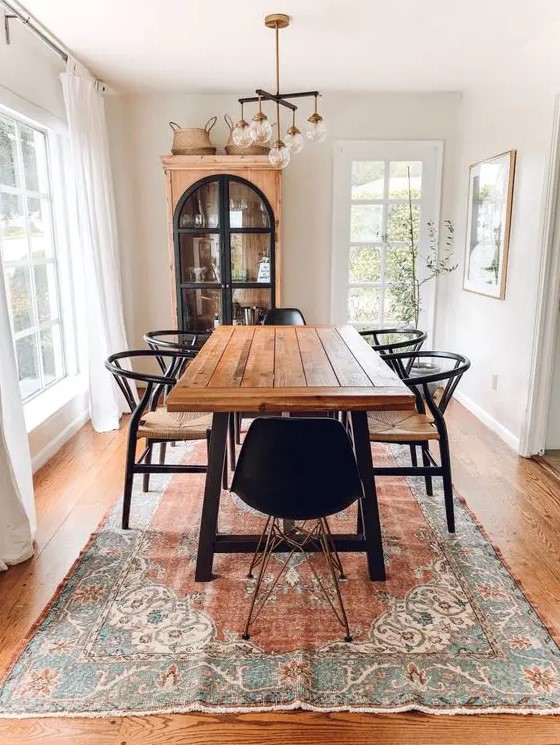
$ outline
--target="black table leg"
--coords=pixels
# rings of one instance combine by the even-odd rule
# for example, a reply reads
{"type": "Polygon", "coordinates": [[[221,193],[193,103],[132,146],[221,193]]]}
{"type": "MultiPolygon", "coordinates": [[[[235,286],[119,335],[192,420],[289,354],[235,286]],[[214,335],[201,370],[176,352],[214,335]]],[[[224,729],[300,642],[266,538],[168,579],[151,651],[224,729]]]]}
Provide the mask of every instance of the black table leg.
{"type": "Polygon", "coordinates": [[[370,580],[384,581],[386,579],[381,530],[372,461],[367,419],[367,412],[351,412],[351,418],[355,452],[364,491],[364,498],[360,501],[358,509],[361,509],[362,523],[366,545],[366,550],[370,580]]]}
{"type": "Polygon", "coordinates": [[[225,457],[229,413],[215,412],[213,416],[208,459],[208,463],[201,520],[195,577],[196,582],[206,582],[212,580],[212,568],[217,527],[223,473],[225,457]]]}

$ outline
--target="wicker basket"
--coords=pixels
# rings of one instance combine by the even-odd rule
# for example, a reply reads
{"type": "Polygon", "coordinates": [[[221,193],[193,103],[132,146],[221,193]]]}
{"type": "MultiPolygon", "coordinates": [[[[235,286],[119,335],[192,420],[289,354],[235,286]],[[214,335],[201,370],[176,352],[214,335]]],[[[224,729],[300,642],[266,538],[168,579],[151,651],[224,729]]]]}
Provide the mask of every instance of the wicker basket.
{"type": "Polygon", "coordinates": [[[168,122],[173,132],[173,141],[171,151],[174,155],[210,155],[216,153],[216,147],[212,146],[210,139],[209,133],[217,121],[217,117],[212,117],[203,128],[182,128],[174,122],[168,122]]]}
{"type": "Polygon", "coordinates": [[[270,148],[265,146],[253,144],[245,148],[240,148],[233,143],[232,134],[234,127],[233,121],[229,115],[225,113],[224,119],[229,129],[229,134],[225,149],[226,154],[231,155],[268,155],[270,148]]]}

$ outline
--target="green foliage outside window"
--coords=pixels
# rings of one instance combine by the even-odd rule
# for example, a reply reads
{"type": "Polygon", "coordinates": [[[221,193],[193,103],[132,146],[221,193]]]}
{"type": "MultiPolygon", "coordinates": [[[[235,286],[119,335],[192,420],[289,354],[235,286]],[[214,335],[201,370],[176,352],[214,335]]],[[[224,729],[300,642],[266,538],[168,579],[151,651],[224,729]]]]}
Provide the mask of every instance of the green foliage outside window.
{"type": "Polygon", "coordinates": [[[421,289],[423,285],[441,275],[454,271],[459,265],[453,262],[454,240],[454,227],[452,221],[448,220],[443,221],[444,240],[445,244],[440,256],[440,237],[438,228],[433,221],[427,222],[428,254],[425,260],[426,274],[420,279],[418,275],[420,214],[418,206],[411,204],[416,195],[410,185],[410,173],[408,173],[409,185],[405,195],[409,202],[393,206],[393,211],[387,224],[387,267],[386,272],[392,298],[391,309],[391,321],[412,324],[418,329],[421,307],[421,289]]]}

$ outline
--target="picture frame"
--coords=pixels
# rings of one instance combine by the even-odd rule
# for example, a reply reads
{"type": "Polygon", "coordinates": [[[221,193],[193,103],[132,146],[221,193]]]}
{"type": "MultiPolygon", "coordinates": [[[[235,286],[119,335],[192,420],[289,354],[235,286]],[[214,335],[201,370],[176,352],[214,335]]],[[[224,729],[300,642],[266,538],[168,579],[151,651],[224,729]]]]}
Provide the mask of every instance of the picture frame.
{"type": "Polygon", "coordinates": [[[488,159],[480,161],[469,167],[469,179],[463,290],[502,300],[505,298],[515,171],[517,150],[511,150],[488,159]]]}

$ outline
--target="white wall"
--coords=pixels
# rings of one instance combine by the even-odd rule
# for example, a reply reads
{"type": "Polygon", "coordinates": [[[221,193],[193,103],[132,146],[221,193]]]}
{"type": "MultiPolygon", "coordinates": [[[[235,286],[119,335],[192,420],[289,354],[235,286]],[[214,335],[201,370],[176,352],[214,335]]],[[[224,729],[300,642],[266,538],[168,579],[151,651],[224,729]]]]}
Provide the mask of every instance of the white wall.
{"type": "MultiPolygon", "coordinates": [[[[329,322],[332,230],[332,169],[334,140],[341,139],[440,139],[445,142],[442,219],[449,217],[454,201],[452,192],[455,169],[455,138],[460,99],[458,94],[377,93],[361,94],[325,93],[321,101],[321,111],[327,123],[329,136],[326,143],[306,146],[283,173],[283,304],[300,307],[310,322],[329,322]]],[[[170,152],[171,134],[167,121],[174,120],[185,126],[202,126],[211,115],[219,115],[220,120],[212,132],[212,142],[223,148],[228,130],[220,116],[227,112],[237,119],[238,106],[234,95],[189,95],[179,93],[161,95],[113,96],[106,99],[117,200],[127,332],[130,344],[141,345],[144,331],[169,325],[170,319],[168,256],[164,181],[159,156],[170,152]]]]}
{"type": "MultiPolygon", "coordinates": [[[[11,22],[11,42],[9,46],[0,41],[0,102],[32,118],[48,123],[51,116],[64,121],[66,117],[61,85],[57,76],[65,69],[63,61],[34,36],[20,22],[11,22]]],[[[84,422],[88,418],[87,407],[87,397],[81,392],[72,397],[49,417],[29,430],[29,441],[34,470],[43,465],[84,422]]]]}
{"type": "Polygon", "coordinates": [[[538,273],[540,265],[543,198],[552,128],[554,99],[552,91],[500,90],[465,92],[463,96],[458,137],[454,216],[457,242],[461,255],[460,270],[449,277],[439,298],[436,336],[446,348],[466,354],[473,365],[460,383],[459,398],[516,449],[525,421],[537,298],[538,273]],[[469,164],[511,149],[517,149],[517,163],[515,180],[506,296],[504,301],[472,294],[462,289],[469,164]],[[498,376],[497,389],[493,390],[491,384],[493,374],[498,376]]]}
{"type": "Polygon", "coordinates": [[[61,86],[57,76],[65,69],[62,59],[31,34],[20,22],[12,21],[10,25],[11,42],[9,46],[4,43],[2,26],[2,40],[0,44],[0,85],[60,119],[66,118],[61,86]]]}

